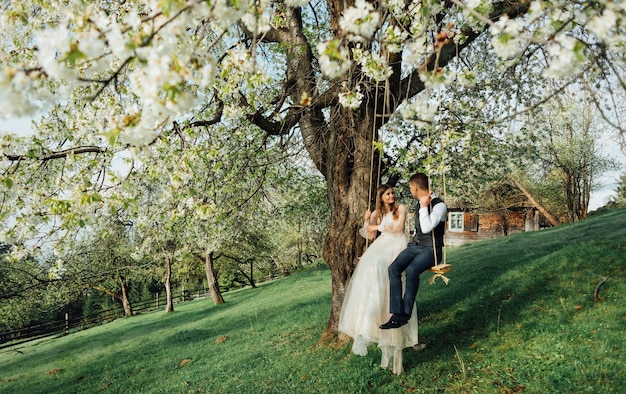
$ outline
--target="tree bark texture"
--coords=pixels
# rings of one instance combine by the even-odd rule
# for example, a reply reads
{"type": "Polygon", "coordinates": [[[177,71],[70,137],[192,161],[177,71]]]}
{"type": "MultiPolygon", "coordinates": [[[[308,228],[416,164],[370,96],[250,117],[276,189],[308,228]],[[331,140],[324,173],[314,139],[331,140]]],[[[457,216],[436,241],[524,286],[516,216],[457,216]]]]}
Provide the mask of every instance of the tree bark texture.
{"type": "Polygon", "coordinates": [[[124,277],[120,275],[119,279],[121,292],[121,299],[124,311],[125,316],[128,317],[132,316],[133,314],[132,306],[129,299],[128,294],[128,287],[124,277]]]}
{"type": "Polygon", "coordinates": [[[224,299],[220,291],[215,274],[213,262],[213,254],[207,248],[205,256],[205,269],[209,291],[211,295],[213,301],[216,305],[225,303],[224,299]]]}

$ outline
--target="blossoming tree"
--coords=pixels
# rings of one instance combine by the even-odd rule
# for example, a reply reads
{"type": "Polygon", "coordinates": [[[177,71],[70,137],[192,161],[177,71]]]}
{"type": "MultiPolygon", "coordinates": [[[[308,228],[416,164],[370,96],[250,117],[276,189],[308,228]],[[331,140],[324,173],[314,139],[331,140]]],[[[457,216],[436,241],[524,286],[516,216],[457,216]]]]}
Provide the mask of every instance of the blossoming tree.
{"type": "MultiPolygon", "coordinates": [[[[345,287],[365,243],[357,236],[377,165],[371,153],[381,127],[395,116],[420,125],[438,121],[439,102],[433,100],[448,84],[471,85],[477,71],[450,62],[476,50],[475,41],[488,39],[496,55],[483,60],[498,63],[502,70],[520,70],[528,59],[539,60],[542,78],[571,80],[593,73],[597,79],[611,80],[619,89],[625,86],[616,63],[623,57],[626,5],[617,1],[551,1],[433,0],[411,1],[233,0],[19,1],[7,0],[0,3],[0,104],[0,117],[44,114],[31,138],[3,135],[2,212],[9,238],[24,239],[41,233],[88,225],[88,213],[134,203],[132,199],[120,199],[116,191],[127,179],[114,167],[117,159],[149,163],[150,154],[164,145],[178,144],[181,153],[210,139],[214,128],[239,133],[251,124],[264,132],[269,140],[299,136],[313,163],[326,180],[331,213],[323,254],[332,274],[332,307],[325,335],[334,337],[345,287]]],[[[506,101],[512,112],[522,112],[524,104],[511,92],[506,101]]],[[[178,158],[172,153],[162,165],[169,166],[178,158]]],[[[475,108],[478,116],[491,107],[475,108]]]]}

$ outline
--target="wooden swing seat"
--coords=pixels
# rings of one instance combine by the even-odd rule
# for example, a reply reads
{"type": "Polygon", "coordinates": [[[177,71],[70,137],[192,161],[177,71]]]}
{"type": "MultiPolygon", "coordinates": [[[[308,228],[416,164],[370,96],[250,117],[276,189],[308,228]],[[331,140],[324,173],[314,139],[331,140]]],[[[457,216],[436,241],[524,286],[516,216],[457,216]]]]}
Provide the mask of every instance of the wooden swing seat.
{"type": "Polygon", "coordinates": [[[427,270],[427,271],[432,272],[435,274],[430,278],[429,279],[429,283],[430,285],[434,284],[435,280],[439,276],[446,285],[449,283],[450,279],[445,276],[444,274],[450,271],[451,267],[451,264],[437,264],[427,270]]]}
{"type": "Polygon", "coordinates": [[[451,264],[437,264],[427,270],[427,271],[440,274],[444,274],[450,271],[451,267],[451,264]]]}

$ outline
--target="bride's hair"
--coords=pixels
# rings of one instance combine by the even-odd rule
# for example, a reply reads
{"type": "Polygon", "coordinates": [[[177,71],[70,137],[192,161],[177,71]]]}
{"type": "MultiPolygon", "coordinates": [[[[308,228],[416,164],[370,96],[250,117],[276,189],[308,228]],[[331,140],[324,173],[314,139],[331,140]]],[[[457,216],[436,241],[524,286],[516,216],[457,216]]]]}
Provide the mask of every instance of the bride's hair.
{"type": "Polygon", "coordinates": [[[392,212],[393,218],[394,220],[398,218],[398,204],[395,200],[388,211],[386,207],[382,199],[383,194],[388,190],[393,188],[387,184],[383,184],[378,186],[376,194],[376,208],[377,216],[376,220],[379,225],[382,220],[382,217],[388,212],[392,212]]]}

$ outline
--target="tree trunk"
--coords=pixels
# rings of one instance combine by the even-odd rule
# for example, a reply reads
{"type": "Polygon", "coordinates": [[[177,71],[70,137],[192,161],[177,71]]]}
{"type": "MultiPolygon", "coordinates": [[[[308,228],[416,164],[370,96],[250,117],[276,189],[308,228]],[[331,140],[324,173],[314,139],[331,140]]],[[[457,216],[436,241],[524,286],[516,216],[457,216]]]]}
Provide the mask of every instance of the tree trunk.
{"type": "Polygon", "coordinates": [[[346,288],[355,266],[364,249],[365,242],[358,232],[363,223],[363,216],[368,207],[370,184],[374,190],[377,184],[370,179],[377,171],[371,171],[373,128],[372,120],[376,118],[373,114],[373,106],[370,102],[371,108],[364,108],[367,115],[355,122],[350,115],[330,115],[336,122],[331,127],[333,140],[328,141],[329,153],[327,157],[325,175],[327,182],[327,193],[330,204],[329,230],[324,242],[323,257],[330,269],[332,281],[332,294],[329,320],[321,339],[333,339],[338,333],[338,323],[346,288]]]}
{"type": "Polygon", "coordinates": [[[252,260],[251,259],[249,263],[250,267],[249,281],[252,288],[256,288],[256,286],[253,275],[253,269],[254,261],[252,260]]]}
{"type": "MultiPolygon", "coordinates": [[[[256,285],[253,276],[253,263],[252,259],[247,261],[243,263],[249,264],[250,268],[250,274],[248,274],[245,270],[241,269],[238,270],[241,274],[246,280],[252,288],[256,288],[256,285]]],[[[237,263],[241,264],[239,261],[237,263]]]]}
{"type": "Polygon", "coordinates": [[[504,211],[500,211],[498,216],[499,216],[500,223],[502,227],[503,236],[508,236],[509,225],[508,224],[508,213],[504,211]]]}
{"type": "Polygon", "coordinates": [[[300,219],[298,222],[298,234],[300,234],[300,237],[297,243],[297,262],[298,266],[302,266],[304,265],[302,260],[303,252],[303,243],[304,235],[301,233],[303,232],[302,227],[302,222],[300,219]]]}
{"type": "Polygon", "coordinates": [[[536,200],[532,194],[524,187],[521,181],[514,177],[510,177],[516,186],[526,197],[533,206],[549,221],[552,226],[559,226],[560,224],[559,220],[543,206],[540,202],[536,200]]]}
{"type": "Polygon", "coordinates": [[[128,297],[128,293],[127,282],[126,284],[125,279],[123,276],[119,276],[119,280],[121,289],[121,300],[123,307],[125,316],[128,317],[132,316],[133,314],[132,306],[128,297]]]}
{"type": "Polygon", "coordinates": [[[220,291],[215,274],[214,270],[213,259],[213,253],[207,249],[205,256],[205,268],[207,280],[209,291],[213,300],[216,305],[225,303],[224,299],[220,291]]]}
{"type": "Polygon", "coordinates": [[[590,194],[591,189],[593,180],[591,175],[593,171],[590,168],[591,164],[591,160],[584,156],[583,160],[582,173],[580,174],[579,195],[579,200],[577,216],[578,216],[578,220],[583,220],[587,218],[589,206],[590,194]]]}
{"type": "Polygon", "coordinates": [[[173,299],[171,285],[171,258],[167,252],[165,257],[166,267],[165,285],[166,293],[166,312],[174,312],[173,299]]]}

